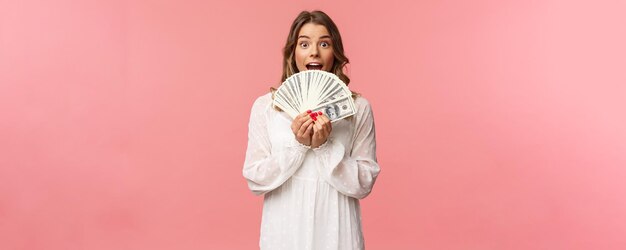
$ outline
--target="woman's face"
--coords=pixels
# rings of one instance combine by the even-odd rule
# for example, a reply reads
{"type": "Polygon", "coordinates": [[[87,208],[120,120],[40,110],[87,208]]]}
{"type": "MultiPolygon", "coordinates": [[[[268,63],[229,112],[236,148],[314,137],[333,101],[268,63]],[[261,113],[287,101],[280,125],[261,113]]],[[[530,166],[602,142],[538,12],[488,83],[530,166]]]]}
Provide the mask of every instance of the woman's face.
{"type": "Polygon", "coordinates": [[[312,23],[308,23],[303,25],[299,32],[294,55],[297,68],[299,72],[303,71],[316,69],[317,70],[329,71],[332,69],[334,60],[333,47],[331,38],[326,27],[322,25],[312,23]]]}

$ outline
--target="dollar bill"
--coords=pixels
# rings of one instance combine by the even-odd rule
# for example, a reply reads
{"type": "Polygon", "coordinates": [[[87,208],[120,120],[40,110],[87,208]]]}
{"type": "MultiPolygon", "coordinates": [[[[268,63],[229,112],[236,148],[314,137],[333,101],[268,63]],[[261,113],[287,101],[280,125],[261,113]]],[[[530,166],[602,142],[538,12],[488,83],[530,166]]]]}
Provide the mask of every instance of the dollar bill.
{"type": "Polygon", "coordinates": [[[317,70],[309,70],[294,74],[285,80],[275,93],[273,104],[278,107],[294,118],[299,114],[308,110],[321,111],[327,115],[333,122],[344,118],[354,114],[356,109],[352,97],[352,93],[344,83],[335,75],[329,72],[317,70]]]}
{"type": "Polygon", "coordinates": [[[356,110],[351,96],[347,97],[330,102],[328,102],[313,109],[313,112],[317,112],[320,111],[328,117],[333,122],[337,121],[355,114],[356,110]]]}

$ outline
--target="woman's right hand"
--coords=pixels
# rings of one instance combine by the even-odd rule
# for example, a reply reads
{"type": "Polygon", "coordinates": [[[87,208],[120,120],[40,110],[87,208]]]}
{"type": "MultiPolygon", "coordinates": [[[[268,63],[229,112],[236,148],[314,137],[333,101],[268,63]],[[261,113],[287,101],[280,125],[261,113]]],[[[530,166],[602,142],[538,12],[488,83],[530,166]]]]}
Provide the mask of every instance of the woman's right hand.
{"type": "Polygon", "coordinates": [[[313,124],[314,120],[311,117],[308,112],[303,112],[296,117],[292,122],[291,127],[292,131],[294,134],[297,141],[303,145],[310,146],[311,144],[313,132],[313,124]]]}

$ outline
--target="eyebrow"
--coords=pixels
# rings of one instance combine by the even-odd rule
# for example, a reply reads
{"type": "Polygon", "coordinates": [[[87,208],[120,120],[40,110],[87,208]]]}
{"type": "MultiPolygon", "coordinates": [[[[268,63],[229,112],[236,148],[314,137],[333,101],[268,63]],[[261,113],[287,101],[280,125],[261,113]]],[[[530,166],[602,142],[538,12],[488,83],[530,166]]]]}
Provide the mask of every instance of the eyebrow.
{"type": "MultiPolygon", "coordinates": [[[[305,35],[300,35],[298,38],[298,39],[303,38],[309,39],[311,38],[305,35]]],[[[331,38],[331,36],[329,35],[324,35],[320,37],[320,39],[327,38],[331,38]]]]}

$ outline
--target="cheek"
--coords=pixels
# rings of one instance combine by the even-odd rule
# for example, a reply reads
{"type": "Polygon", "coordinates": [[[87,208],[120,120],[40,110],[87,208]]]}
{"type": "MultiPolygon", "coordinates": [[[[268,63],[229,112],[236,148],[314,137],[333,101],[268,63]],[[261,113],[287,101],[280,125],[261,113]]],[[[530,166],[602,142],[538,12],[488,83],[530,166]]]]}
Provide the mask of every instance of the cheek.
{"type": "Polygon", "coordinates": [[[302,50],[296,49],[294,53],[294,59],[297,65],[299,66],[304,64],[304,60],[305,56],[302,50]]]}
{"type": "Polygon", "coordinates": [[[324,58],[324,63],[327,67],[328,70],[331,70],[333,66],[334,58],[334,56],[332,52],[331,52],[326,56],[324,58]]]}

